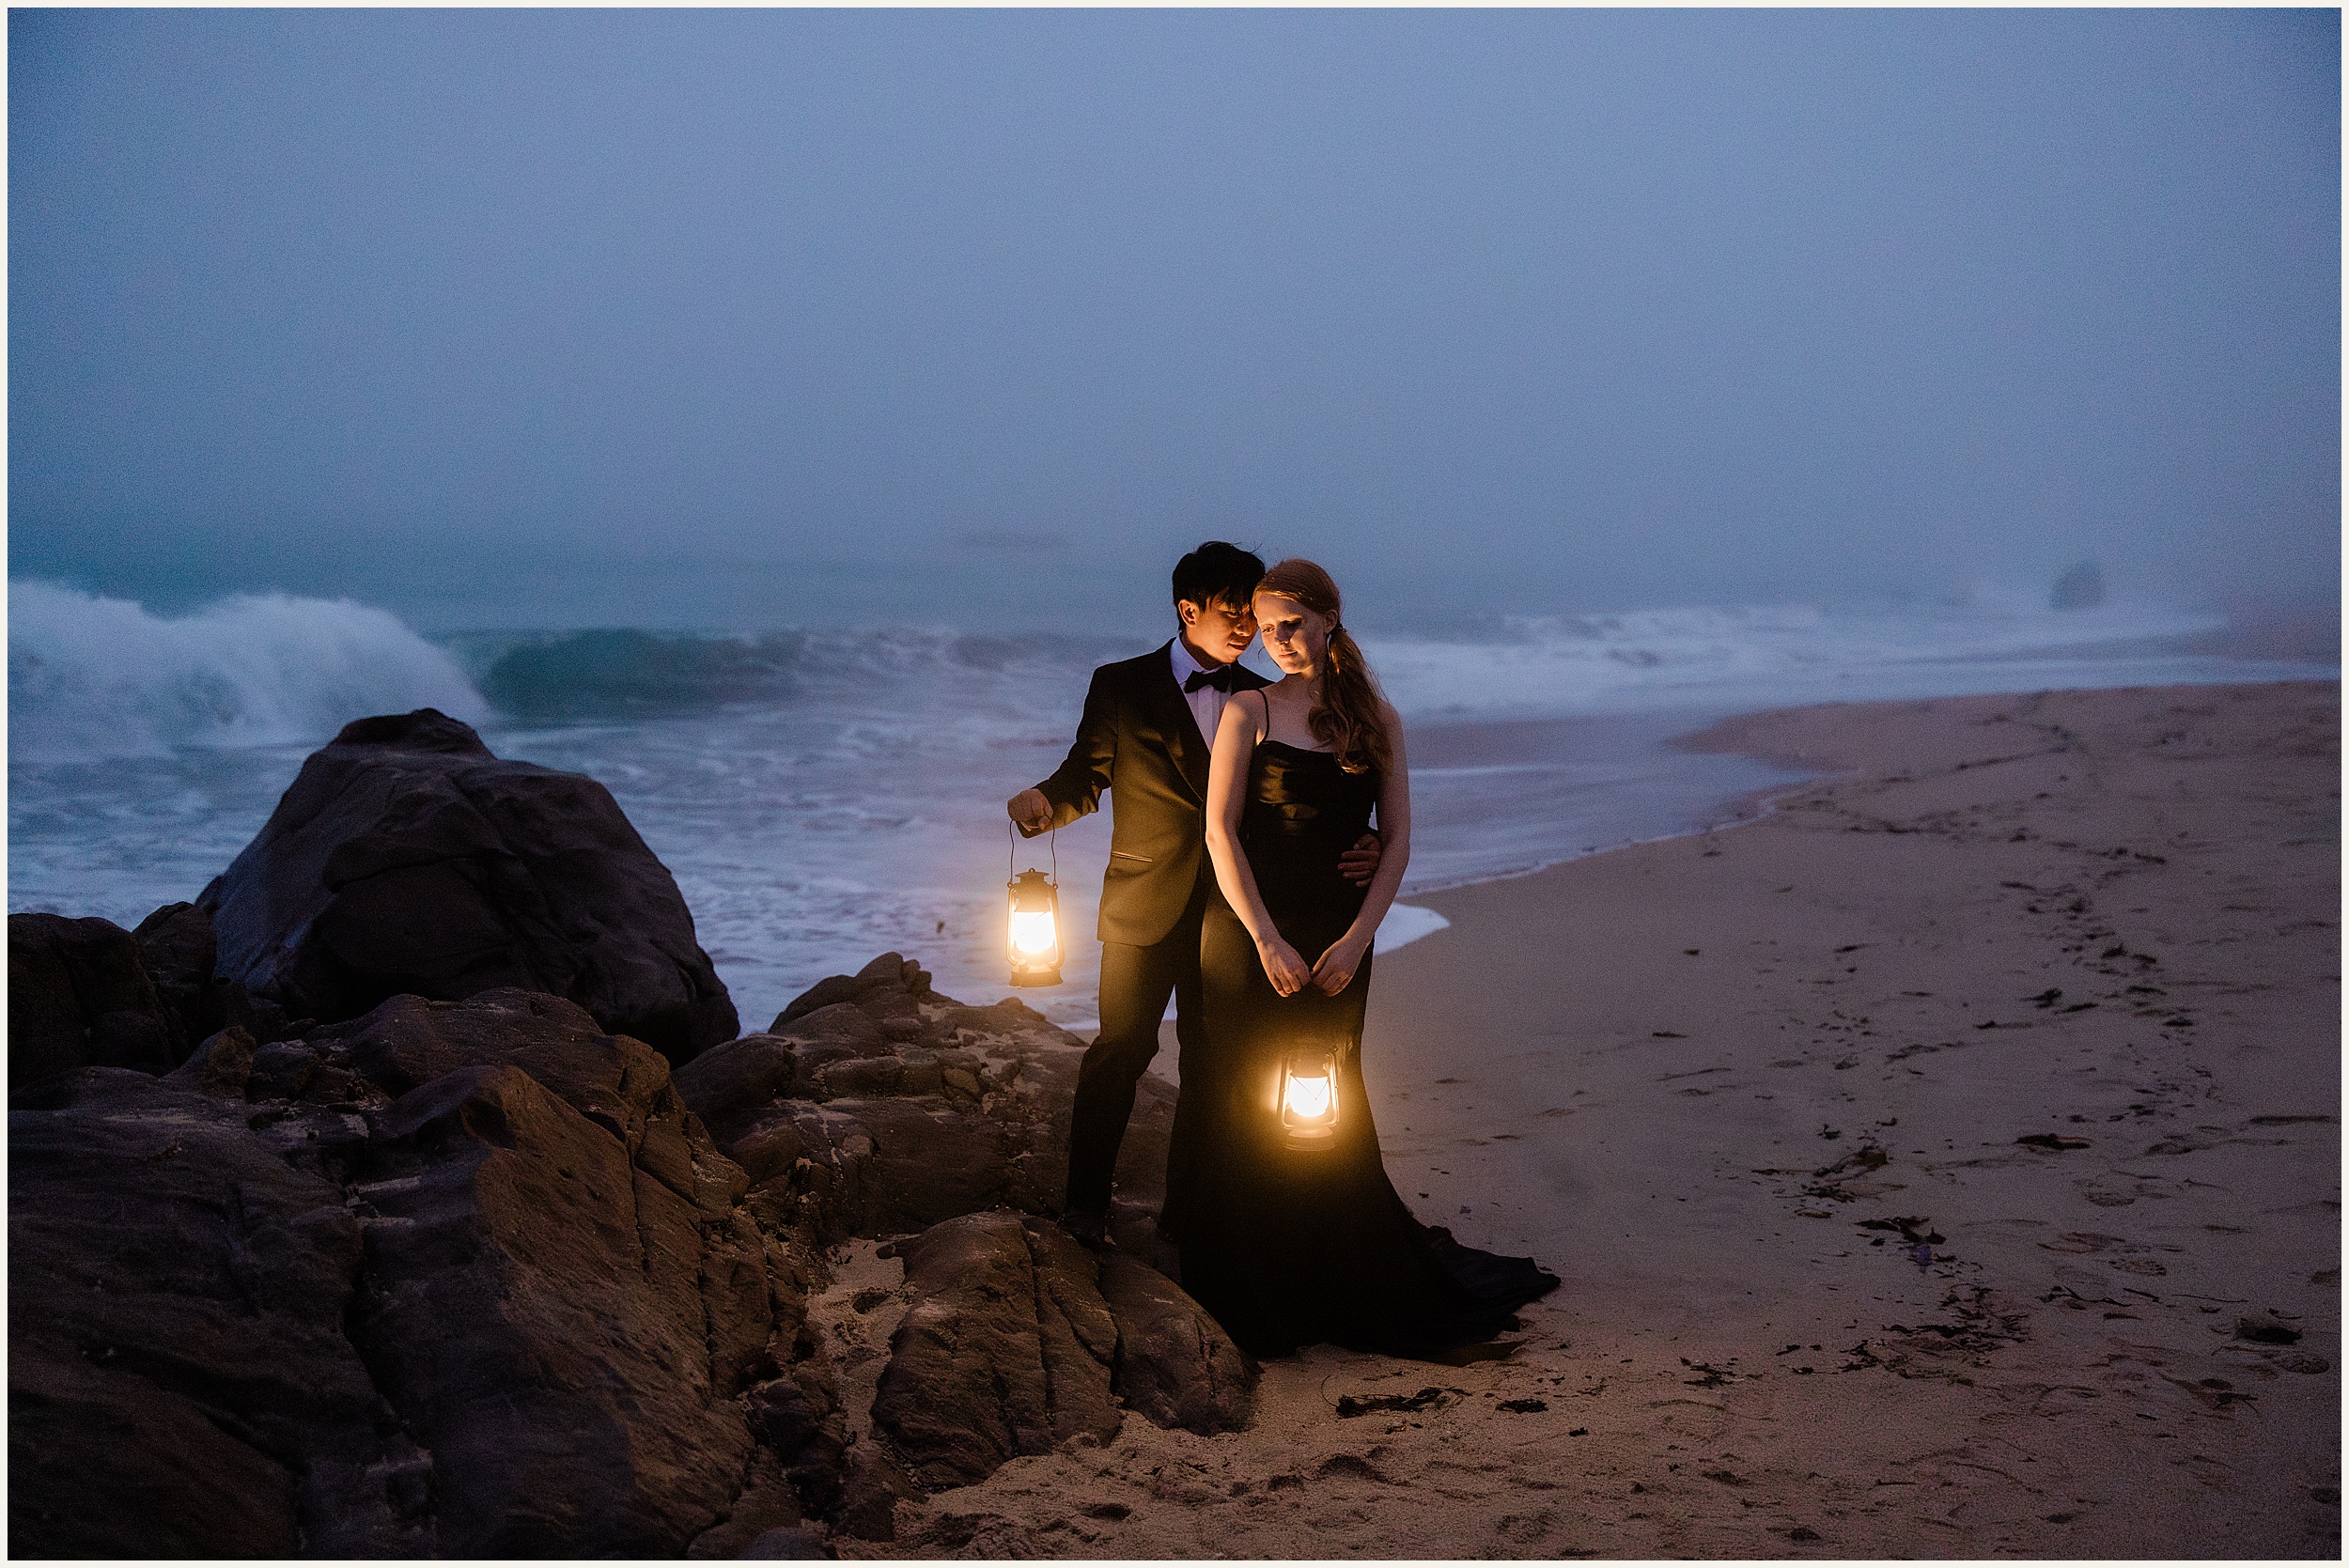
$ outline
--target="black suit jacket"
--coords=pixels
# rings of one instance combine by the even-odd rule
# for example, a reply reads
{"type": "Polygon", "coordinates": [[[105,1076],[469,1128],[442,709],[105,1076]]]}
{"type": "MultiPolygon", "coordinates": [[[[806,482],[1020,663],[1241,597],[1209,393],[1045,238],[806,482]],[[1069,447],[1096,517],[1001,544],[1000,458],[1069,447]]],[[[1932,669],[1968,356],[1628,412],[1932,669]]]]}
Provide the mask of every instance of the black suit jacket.
{"type": "MultiPolygon", "coordinates": [[[[1093,675],[1075,741],[1061,767],[1036,786],[1052,806],[1051,828],[1062,827],[1097,809],[1105,788],[1116,796],[1111,855],[1103,884],[1097,931],[1100,940],[1145,946],[1166,938],[1189,903],[1205,863],[1204,816],[1212,737],[1202,735],[1173,673],[1169,642],[1149,654],[1098,667],[1093,675]]],[[[1270,683],[1252,672],[1236,665],[1237,690],[1255,690],[1270,683]]]]}

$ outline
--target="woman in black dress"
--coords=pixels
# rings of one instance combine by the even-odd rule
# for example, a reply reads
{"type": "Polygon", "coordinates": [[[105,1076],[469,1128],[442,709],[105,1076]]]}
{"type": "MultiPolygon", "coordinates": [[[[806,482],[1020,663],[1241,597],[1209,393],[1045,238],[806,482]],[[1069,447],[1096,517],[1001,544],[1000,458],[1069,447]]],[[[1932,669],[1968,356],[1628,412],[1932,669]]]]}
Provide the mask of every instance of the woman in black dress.
{"type": "Polygon", "coordinates": [[[1400,725],[1341,623],[1339,593],[1326,572],[1310,561],[1283,560],[1267,573],[1253,601],[1267,652],[1286,676],[1262,692],[1240,692],[1226,704],[1213,750],[1206,829],[1221,896],[1210,901],[1203,935],[1205,1048],[1186,1059],[1176,1133],[1197,1174],[1176,1231],[1186,1289],[1251,1353],[1276,1356],[1318,1342],[1406,1356],[1442,1356],[1516,1327],[1515,1310],[1560,1282],[1532,1261],[1472,1250],[1413,1217],[1386,1176],[1358,1054],[1376,931],[1399,889],[1409,850],[1408,790],[1400,725]],[[1334,1059],[1335,1124],[1322,1135],[1283,1125],[1283,1079],[1291,1052],[1321,1048],[1334,1059]],[[1365,890],[1340,876],[1337,858],[1364,831],[1375,810],[1383,847],[1377,874],[1365,890]]]}

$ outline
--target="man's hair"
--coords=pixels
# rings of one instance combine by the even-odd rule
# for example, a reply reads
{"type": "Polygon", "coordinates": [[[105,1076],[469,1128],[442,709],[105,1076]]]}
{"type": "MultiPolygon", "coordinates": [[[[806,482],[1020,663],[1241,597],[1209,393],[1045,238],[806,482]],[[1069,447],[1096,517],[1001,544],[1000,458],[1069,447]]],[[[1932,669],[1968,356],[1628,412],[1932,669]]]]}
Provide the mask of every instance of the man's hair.
{"type": "Polygon", "coordinates": [[[1256,554],[1224,541],[1213,540],[1205,542],[1178,561],[1172,574],[1173,599],[1178,603],[1186,600],[1205,606],[1223,600],[1237,608],[1247,606],[1267,567],[1256,554]]]}

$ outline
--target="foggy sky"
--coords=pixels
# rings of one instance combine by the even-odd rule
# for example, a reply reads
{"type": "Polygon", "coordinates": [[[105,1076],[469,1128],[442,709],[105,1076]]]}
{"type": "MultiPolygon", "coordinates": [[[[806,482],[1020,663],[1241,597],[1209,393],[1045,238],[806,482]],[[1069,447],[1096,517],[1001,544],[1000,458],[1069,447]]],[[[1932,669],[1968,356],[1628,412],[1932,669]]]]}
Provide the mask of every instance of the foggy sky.
{"type": "Polygon", "coordinates": [[[803,624],[846,618],[1100,626],[1159,601],[1172,555],[1209,535],[1320,557],[1347,583],[1365,625],[1513,612],[1956,591],[2098,558],[2121,589],[2179,597],[2339,592],[2339,18],[2333,11],[1527,12],[17,11],[9,21],[9,570],[171,604],[256,586],[352,596],[439,624],[803,624]]]}

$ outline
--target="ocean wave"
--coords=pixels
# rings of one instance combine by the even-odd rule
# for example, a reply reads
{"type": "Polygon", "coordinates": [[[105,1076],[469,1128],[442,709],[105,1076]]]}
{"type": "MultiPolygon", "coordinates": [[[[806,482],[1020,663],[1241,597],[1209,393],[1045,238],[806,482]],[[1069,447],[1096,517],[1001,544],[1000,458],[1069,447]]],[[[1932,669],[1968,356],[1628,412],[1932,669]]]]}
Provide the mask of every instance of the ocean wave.
{"type": "Polygon", "coordinates": [[[2097,666],[2095,684],[2109,684],[2117,654],[2216,629],[2225,619],[2213,613],[2141,602],[2061,612],[2027,603],[1991,599],[1968,603],[1824,609],[1801,605],[1669,608],[1603,615],[1513,618],[1481,640],[1364,635],[1360,639],[1398,712],[1422,720],[1525,718],[1746,703],[1774,706],[1836,697],[1892,697],[1948,689],[1997,689],[1988,663],[2033,660],[2060,674],[2064,665],[2097,666]]]}
{"type": "MultiPolygon", "coordinates": [[[[179,618],[48,582],[10,583],[10,737],[29,758],[156,754],[175,747],[319,743],[353,718],[429,705],[475,722],[557,727],[681,718],[726,710],[816,721],[789,743],[897,758],[907,739],[985,748],[1066,740],[1092,666],[1147,647],[1148,628],[1130,640],[1049,632],[979,637],[938,627],[708,635],[624,628],[420,636],[387,612],[349,601],[240,594],[179,618]]],[[[2213,613],[2119,602],[2072,611],[1990,600],[1825,609],[1799,605],[1665,608],[1611,614],[1512,618],[1480,637],[1363,634],[1361,639],[1398,710],[1420,722],[1751,706],[2030,686],[2214,677],[2196,666],[2149,661],[2144,650],[2223,624],[2213,613]]]]}
{"type": "Polygon", "coordinates": [[[490,703],[505,715],[522,720],[629,719],[690,713],[747,704],[773,706],[869,700],[877,711],[897,711],[910,700],[959,707],[972,703],[1031,710],[1096,663],[1134,650],[1118,641],[1048,633],[984,638],[934,628],[813,633],[790,630],[727,636],[607,628],[547,633],[459,635],[448,640],[490,703]]]}
{"type": "Polygon", "coordinates": [[[352,718],[431,706],[475,722],[490,716],[490,705],[453,659],[386,612],[351,602],[268,594],[232,596],[181,617],[157,615],[136,603],[47,582],[10,582],[8,642],[9,740],[14,754],[42,761],[163,754],[181,746],[236,747],[321,743],[352,718]]]}

